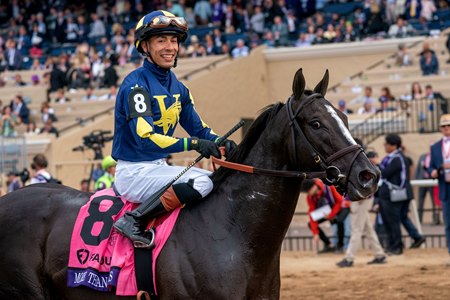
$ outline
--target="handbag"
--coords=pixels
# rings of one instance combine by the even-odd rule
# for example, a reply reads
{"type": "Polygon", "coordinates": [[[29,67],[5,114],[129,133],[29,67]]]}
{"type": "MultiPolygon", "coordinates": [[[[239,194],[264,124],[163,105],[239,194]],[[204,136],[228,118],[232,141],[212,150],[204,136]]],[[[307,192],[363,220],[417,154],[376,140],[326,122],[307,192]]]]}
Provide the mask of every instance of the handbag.
{"type": "Polygon", "coordinates": [[[407,190],[406,187],[401,187],[393,184],[387,181],[383,181],[387,184],[390,194],[390,201],[393,202],[398,202],[405,201],[409,199],[407,194],[407,190]]]}

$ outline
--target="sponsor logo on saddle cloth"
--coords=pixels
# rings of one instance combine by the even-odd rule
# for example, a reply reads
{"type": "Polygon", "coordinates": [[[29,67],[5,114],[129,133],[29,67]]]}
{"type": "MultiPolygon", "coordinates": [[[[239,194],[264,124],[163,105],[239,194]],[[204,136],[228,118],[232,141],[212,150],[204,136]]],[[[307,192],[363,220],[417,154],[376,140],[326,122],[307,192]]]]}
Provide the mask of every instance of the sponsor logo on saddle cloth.
{"type": "MultiPolygon", "coordinates": [[[[129,239],[119,234],[113,227],[114,222],[124,215],[126,211],[133,210],[138,204],[132,203],[115,194],[114,190],[110,188],[96,192],[90,199],[88,203],[81,207],[72,234],[68,270],[68,287],[86,286],[96,290],[108,292],[114,289],[117,296],[134,296],[138,293],[135,275],[134,258],[134,247],[129,239]]],[[[156,260],[171,232],[178,216],[180,209],[176,209],[171,214],[167,214],[155,222],[155,247],[152,251],[153,256],[152,269],[148,271],[153,273],[154,286],[156,293],[155,274],[156,260]]]]}

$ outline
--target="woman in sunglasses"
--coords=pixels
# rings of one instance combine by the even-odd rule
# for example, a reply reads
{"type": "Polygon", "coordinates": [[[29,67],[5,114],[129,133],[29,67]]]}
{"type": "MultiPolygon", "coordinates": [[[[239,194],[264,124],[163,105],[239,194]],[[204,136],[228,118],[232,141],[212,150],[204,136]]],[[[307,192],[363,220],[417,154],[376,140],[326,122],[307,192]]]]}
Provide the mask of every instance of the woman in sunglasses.
{"type": "MultiPolygon", "coordinates": [[[[159,9],[144,16],[137,24],[135,34],[135,47],[145,58],[143,65],[126,76],[122,83],[117,96],[115,111],[115,127],[112,156],[117,161],[115,185],[118,193],[130,201],[141,203],[135,210],[127,213],[113,225],[119,232],[131,239],[136,247],[152,248],[152,237],[144,234],[145,227],[149,220],[165,212],[170,211],[185,204],[189,204],[199,201],[214,188],[208,171],[193,167],[160,197],[152,196],[179,174],[185,168],[177,166],[169,166],[164,159],[172,153],[195,150],[205,157],[220,157],[220,152],[215,142],[219,137],[202,120],[195,110],[193,97],[188,89],[176,77],[170,69],[176,66],[179,44],[186,40],[188,27],[185,19],[159,9]],[[179,122],[191,137],[187,138],[178,138],[173,136],[174,130],[179,122]]],[[[237,145],[231,141],[225,141],[226,153],[237,145]]]]}

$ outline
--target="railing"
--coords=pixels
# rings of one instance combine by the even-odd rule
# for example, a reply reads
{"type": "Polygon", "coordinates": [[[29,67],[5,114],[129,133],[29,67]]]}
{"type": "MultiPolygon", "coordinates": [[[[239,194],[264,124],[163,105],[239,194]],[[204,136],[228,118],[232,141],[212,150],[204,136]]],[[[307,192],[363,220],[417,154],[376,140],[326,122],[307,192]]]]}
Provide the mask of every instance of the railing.
{"type": "MultiPolygon", "coordinates": [[[[282,251],[309,251],[318,250],[315,247],[314,242],[311,236],[289,236],[284,239],[282,246],[282,251]]],[[[427,248],[447,248],[446,238],[444,234],[426,234],[423,235],[426,240],[425,244],[427,248]]],[[[413,242],[412,238],[407,235],[403,235],[402,238],[403,244],[406,245],[413,242]]],[[[365,237],[363,235],[361,247],[363,249],[370,249],[369,243],[367,242],[365,237]]],[[[380,236],[382,241],[384,236],[380,236]]],[[[330,238],[336,238],[335,236],[330,238]]]]}
{"type": "MultiPolygon", "coordinates": [[[[18,136],[16,137],[0,137],[0,174],[4,173],[5,175],[9,172],[18,172],[23,170],[26,166],[26,160],[27,154],[26,141],[23,136],[18,136]]],[[[0,176],[0,187],[3,185],[2,176],[0,176]]]]}
{"type": "Polygon", "coordinates": [[[363,143],[367,145],[380,136],[391,133],[430,133],[439,131],[438,122],[441,113],[446,110],[447,103],[437,99],[422,99],[424,100],[401,101],[390,103],[386,109],[373,114],[369,117],[359,122],[355,126],[355,121],[349,121],[350,130],[353,136],[361,139],[363,143]]]}

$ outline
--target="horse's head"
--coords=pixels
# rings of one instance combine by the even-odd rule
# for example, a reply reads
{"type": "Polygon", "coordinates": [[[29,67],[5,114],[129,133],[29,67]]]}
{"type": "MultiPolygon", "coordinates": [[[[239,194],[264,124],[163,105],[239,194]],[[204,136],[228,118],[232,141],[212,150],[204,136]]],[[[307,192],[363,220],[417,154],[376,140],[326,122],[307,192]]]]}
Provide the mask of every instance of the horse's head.
{"type": "Polygon", "coordinates": [[[329,79],[328,70],[313,91],[305,90],[305,81],[301,68],[296,73],[293,83],[293,94],[286,105],[287,107],[292,135],[291,142],[294,146],[291,155],[294,164],[298,167],[306,168],[311,171],[326,171],[325,183],[336,186],[341,193],[346,193],[351,200],[360,200],[375,193],[380,174],[378,170],[368,159],[361,146],[357,144],[348,129],[347,117],[333,106],[325,97],[329,79]],[[297,150],[306,148],[309,153],[304,151],[297,150]]]}

